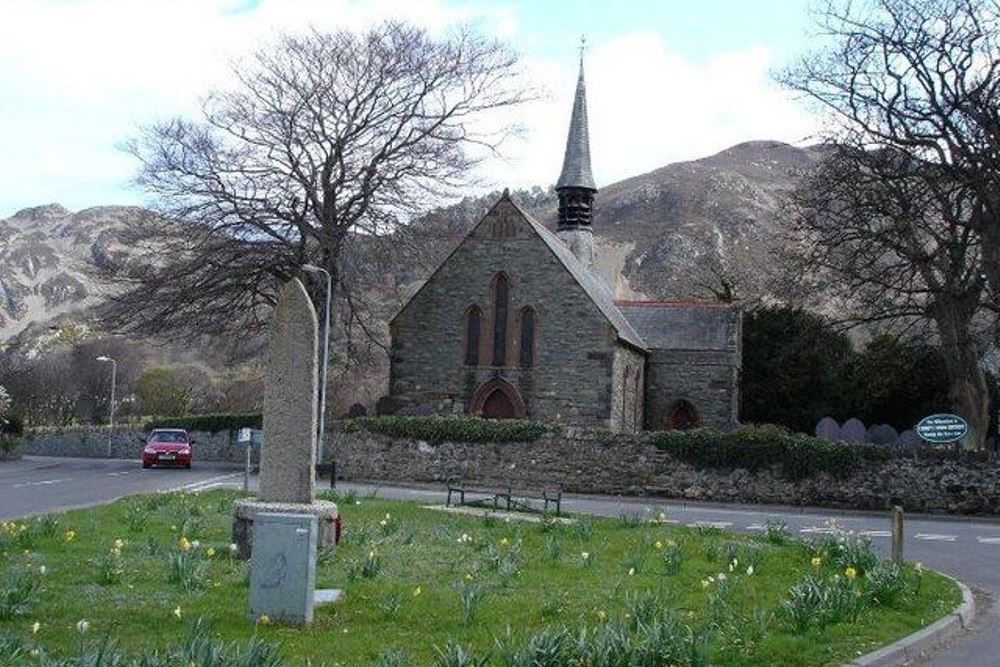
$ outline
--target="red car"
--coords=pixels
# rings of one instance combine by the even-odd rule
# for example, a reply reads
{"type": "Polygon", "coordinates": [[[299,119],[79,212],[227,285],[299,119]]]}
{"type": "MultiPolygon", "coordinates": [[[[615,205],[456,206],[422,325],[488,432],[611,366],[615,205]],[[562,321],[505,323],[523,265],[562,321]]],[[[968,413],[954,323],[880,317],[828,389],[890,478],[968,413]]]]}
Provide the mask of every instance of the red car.
{"type": "Polygon", "coordinates": [[[182,466],[190,469],[192,461],[192,445],[195,444],[186,431],[181,429],[153,429],[143,443],[142,462],[143,468],[148,468],[154,465],[182,466]]]}

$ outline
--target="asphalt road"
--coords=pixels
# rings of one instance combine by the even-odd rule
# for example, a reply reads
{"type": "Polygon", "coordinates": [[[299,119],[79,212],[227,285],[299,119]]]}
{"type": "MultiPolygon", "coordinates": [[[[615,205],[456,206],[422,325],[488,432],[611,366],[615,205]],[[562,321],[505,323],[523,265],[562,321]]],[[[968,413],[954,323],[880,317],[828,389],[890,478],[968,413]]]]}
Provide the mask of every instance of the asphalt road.
{"type": "MultiPolygon", "coordinates": [[[[184,489],[190,491],[242,485],[242,471],[238,466],[195,462],[193,469],[142,469],[138,461],[28,457],[22,460],[0,464],[0,520],[102,503],[131,494],[184,489]]],[[[922,667],[1000,667],[1000,615],[994,601],[1000,593],[1000,521],[908,516],[905,523],[905,557],[959,578],[975,590],[979,611],[975,628],[916,664],[922,667]]],[[[624,512],[657,514],[663,510],[671,519],[688,524],[702,523],[742,532],[760,530],[764,521],[775,516],[785,521],[791,532],[804,537],[819,535],[829,530],[827,522],[833,519],[848,529],[869,534],[875,544],[887,551],[890,545],[888,516],[813,509],[729,505],[725,506],[652,499],[573,495],[564,498],[563,508],[568,511],[614,516],[624,512]]],[[[353,489],[364,495],[376,490],[380,497],[443,502],[444,494],[434,487],[414,488],[392,487],[339,483],[343,489],[353,489]]]]}

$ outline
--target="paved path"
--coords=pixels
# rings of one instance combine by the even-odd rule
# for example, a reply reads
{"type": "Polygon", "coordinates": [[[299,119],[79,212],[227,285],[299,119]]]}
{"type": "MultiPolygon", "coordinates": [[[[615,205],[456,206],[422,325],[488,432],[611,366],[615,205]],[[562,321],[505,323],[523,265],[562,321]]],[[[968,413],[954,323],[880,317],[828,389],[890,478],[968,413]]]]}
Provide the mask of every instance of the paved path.
{"type": "MultiPolygon", "coordinates": [[[[242,473],[238,465],[198,463],[190,470],[159,469],[143,470],[137,461],[27,457],[23,460],[0,465],[0,520],[105,502],[127,495],[145,492],[186,489],[193,490],[242,485],[242,473]]],[[[976,628],[934,655],[916,664],[922,667],[1000,667],[1000,615],[994,602],[1000,591],[1000,521],[911,516],[906,519],[905,556],[962,579],[976,591],[980,610],[976,628]]],[[[566,510],[614,517],[623,512],[656,514],[665,510],[670,518],[691,525],[702,523],[743,532],[760,530],[764,521],[775,516],[785,521],[792,532],[804,537],[820,535],[828,529],[826,522],[832,518],[848,529],[869,534],[876,545],[889,550],[888,516],[813,509],[685,503],[671,500],[572,495],[563,499],[566,510]]],[[[445,494],[432,487],[412,488],[377,487],[379,497],[442,502],[445,494]]],[[[373,491],[375,486],[340,483],[341,490],[352,489],[363,495],[373,491]]]]}

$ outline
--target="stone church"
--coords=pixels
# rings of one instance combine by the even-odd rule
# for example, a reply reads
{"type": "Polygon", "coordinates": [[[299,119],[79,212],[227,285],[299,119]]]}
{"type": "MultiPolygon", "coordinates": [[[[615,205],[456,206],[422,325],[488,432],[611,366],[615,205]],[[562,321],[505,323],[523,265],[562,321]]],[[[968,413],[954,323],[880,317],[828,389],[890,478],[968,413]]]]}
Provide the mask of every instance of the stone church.
{"type": "Polygon", "coordinates": [[[591,171],[584,76],[581,64],[562,171],[556,186],[559,202],[557,227],[554,233],[527,214],[505,193],[463,239],[391,321],[389,404],[397,414],[470,413],[492,418],[528,418],[573,425],[605,427],[617,433],[707,425],[727,429],[737,423],[741,353],[741,310],[727,303],[701,302],[616,301],[611,286],[596,270],[591,208],[597,191],[591,171]]]}

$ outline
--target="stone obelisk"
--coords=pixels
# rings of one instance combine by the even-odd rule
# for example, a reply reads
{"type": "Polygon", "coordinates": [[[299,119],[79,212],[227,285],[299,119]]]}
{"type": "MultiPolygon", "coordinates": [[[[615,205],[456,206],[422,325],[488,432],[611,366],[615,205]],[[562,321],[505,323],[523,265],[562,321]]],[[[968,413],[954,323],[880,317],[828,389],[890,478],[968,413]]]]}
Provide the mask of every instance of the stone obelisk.
{"type": "Polygon", "coordinates": [[[335,503],[316,500],[314,474],[316,459],[318,374],[318,321],[315,309],[303,285],[296,277],[283,288],[274,312],[269,338],[263,414],[263,440],[260,461],[259,498],[238,500],[234,508],[233,539],[242,558],[250,557],[252,548],[253,517],[259,513],[313,514],[318,518],[318,545],[321,550],[333,548],[336,537],[337,508],[335,503]]]}

